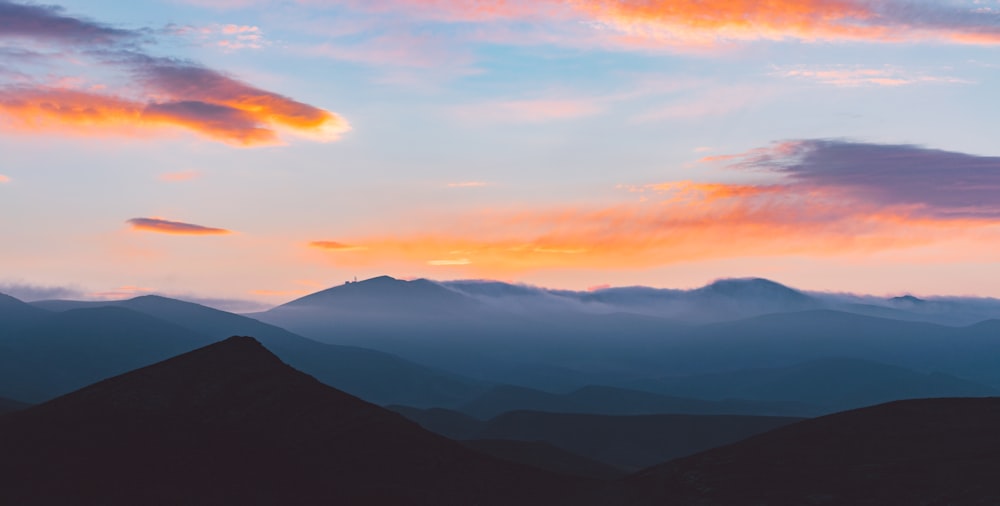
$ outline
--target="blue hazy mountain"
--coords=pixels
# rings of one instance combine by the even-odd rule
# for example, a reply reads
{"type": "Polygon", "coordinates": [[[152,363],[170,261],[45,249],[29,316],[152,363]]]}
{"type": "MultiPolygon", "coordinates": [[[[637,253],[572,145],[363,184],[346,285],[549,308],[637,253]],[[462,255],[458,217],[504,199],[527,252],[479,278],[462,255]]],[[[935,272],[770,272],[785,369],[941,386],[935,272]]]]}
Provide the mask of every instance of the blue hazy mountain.
{"type": "Polygon", "coordinates": [[[918,373],[909,369],[865,360],[838,358],[829,358],[778,368],[745,370],[723,373],[641,379],[625,383],[630,387],[666,395],[719,400],[736,398],[750,400],[810,403],[813,408],[820,407],[824,414],[883,403],[891,400],[944,397],[980,397],[1000,394],[998,389],[942,373],[918,373]]]}
{"type": "Polygon", "coordinates": [[[989,339],[989,330],[921,321],[926,316],[947,320],[950,313],[962,319],[989,314],[999,307],[991,299],[961,300],[907,297],[892,299],[803,292],[762,278],[721,280],[695,290],[663,290],[640,287],[573,292],[487,281],[433,282],[406,282],[383,277],[337,287],[255,316],[322,342],[373,348],[438,368],[483,380],[563,393],[589,385],[624,385],[643,379],[789,367],[807,362],[838,358],[877,362],[912,370],[916,375],[943,374],[929,379],[913,376],[914,385],[905,385],[901,378],[880,377],[896,384],[872,385],[870,398],[829,400],[828,409],[893,399],[892,395],[967,394],[976,390],[957,388],[962,379],[1000,388],[1000,371],[987,358],[1000,352],[1000,344],[989,339]],[[413,308],[406,301],[417,293],[413,308]],[[859,313],[881,313],[889,318],[859,313]],[[352,300],[352,292],[364,295],[352,300]]]}
{"type": "Polygon", "coordinates": [[[16,329],[42,320],[48,315],[48,311],[32,306],[15,298],[5,294],[0,293],[0,333],[12,332],[16,329]]]}
{"type": "Polygon", "coordinates": [[[0,395],[30,402],[40,402],[112,376],[206,345],[213,341],[208,336],[154,317],[124,308],[112,307],[98,307],[47,314],[43,320],[0,335],[0,347],[4,350],[0,361],[0,395]]]}
{"type": "Polygon", "coordinates": [[[234,337],[153,365],[103,381],[41,405],[0,417],[0,504],[91,504],[114,505],[155,504],[390,504],[485,505],[602,504],[598,487],[588,482],[491,458],[423,429],[399,415],[332,388],[284,364],[252,338],[234,337]]]}
{"type": "Polygon", "coordinates": [[[765,504],[780,506],[815,504],[860,505],[913,504],[1000,504],[1000,481],[995,479],[1000,471],[1000,398],[977,399],[941,399],[900,401],[803,421],[726,446],[644,470],[628,479],[633,495],[632,505],[688,504],[709,505],[765,504]]]}
{"type": "Polygon", "coordinates": [[[363,348],[325,344],[308,339],[281,328],[246,317],[188,302],[157,296],[143,296],[127,300],[94,302],[60,301],[48,301],[36,303],[40,307],[56,310],[77,307],[118,307],[145,314],[165,321],[174,322],[185,329],[208,337],[210,343],[232,335],[253,335],[283,360],[329,385],[379,404],[398,403],[420,406],[450,406],[466,400],[485,390],[485,385],[410,362],[393,355],[363,348]]]}

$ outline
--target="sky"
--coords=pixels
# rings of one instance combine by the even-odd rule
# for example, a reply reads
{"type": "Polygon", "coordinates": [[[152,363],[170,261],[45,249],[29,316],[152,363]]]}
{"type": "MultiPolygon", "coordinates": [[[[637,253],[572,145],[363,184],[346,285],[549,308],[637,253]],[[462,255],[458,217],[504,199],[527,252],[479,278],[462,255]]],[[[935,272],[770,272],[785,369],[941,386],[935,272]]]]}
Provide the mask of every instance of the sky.
{"type": "Polygon", "coordinates": [[[685,289],[727,277],[766,277],[801,289],[879,294],[1000,296],[1000,0],[523,0],[63,0],[58,3],[0,0],[0,290],[25,298],[119,298],[158,292],[237,310],[268,306],[353,279],[386,274],[401,278],[494,279],[567,289],[637,285],[685,289]]]}

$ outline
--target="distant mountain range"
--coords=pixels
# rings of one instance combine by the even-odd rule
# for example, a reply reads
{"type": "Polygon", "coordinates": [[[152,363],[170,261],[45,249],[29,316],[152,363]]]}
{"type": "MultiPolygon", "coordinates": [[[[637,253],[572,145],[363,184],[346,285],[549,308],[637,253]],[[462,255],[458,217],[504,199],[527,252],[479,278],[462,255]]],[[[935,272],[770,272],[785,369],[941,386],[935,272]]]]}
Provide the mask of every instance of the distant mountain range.
{"type": "Polygon", "coordinates": [[[495,282],[399,280],[385,276],[330,288],[249,317],[163,297],[148,296],[119,301],[39,301],[30,304],[0,296],[0,396],[36,403],[96,381],[237,334],[256,336],[282,359],[330,385],[376,403],[460,409],[493,396],[489,416],[519,408],[602,414],[699,413],[813,415],[905,398],[994,395],[1000,387],[1000,370],[991,358],[1000,354],[1000,320],[971,321],[997,315],[998,302],[992,299],[920,298],[905,296],[886,299],[803,292],[763,279],[722,280],[695,290],[663,290],[639,287],[573,292],[495,282]],[[595,397],[595,386],[617,387],[623,391],[595,397]],[[519,391],[535,394],[505,397],[496,393],[519,391]],[[941,324],[946,321],[963,321],[959,326],[941,324]],[[653,400],[650,394],[676,398],[653,400]]]}
{"type": "MultiPolygon", "coordinates": [[[[496,383],[505,383],[561,393],[596,384],[628,386],[647,379],[793,367],[833,359],[869,362],[910,370],[910,381],[899,376],[879,395],[863,396],[840,392],[838,399],[809,399],[832,409],[861,406],[850,402],[881,401],[914,396],[991,394],[1000,384],[1000,370],[987,358],[1000,353],[1000,341],[993,338],[1000,313],[1000,301],[992,299],[920,299],[910,296],[883,299],[846,295],[801,292],[764,279],[723,280],[695,290],[662,290],[639,287],[580,292],[557,291],[495,282],[456,282],[404,281],[383,277],[335,287],[253,316],[320,341],[373,348],[454,373],[496,383]],[[399,302],[413,298],[413,306],[399,302]],[[410,307],[420,307],[416,317],[410,307]]],[[[801,396],[782,400],[803,401],[801,396]]]]}
{"type": "Polygon", "coordinates": [[[33,402],[42,401],[102,379],[238,334],[254,335],[274,350],[282,359],[332,385],[378,403],[404,403],[421,406],[454,405],[486,391],[487,385],[413,363],[387,353],[361,348],[320,343],[253,319],[195,304],[157,296],[144,296],[128,300],[91,302],[67,301],[46,301],[29,304],[7,302],[9,316],[0,322],[9,328],[0,337],[0,366],[0,395],[33,402]]]}

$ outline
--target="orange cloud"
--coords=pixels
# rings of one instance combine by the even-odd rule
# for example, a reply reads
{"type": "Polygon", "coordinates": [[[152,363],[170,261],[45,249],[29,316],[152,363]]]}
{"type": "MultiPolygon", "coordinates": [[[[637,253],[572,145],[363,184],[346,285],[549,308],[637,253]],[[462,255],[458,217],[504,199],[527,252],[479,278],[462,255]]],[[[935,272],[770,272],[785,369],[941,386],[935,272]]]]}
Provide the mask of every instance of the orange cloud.
{"type": "Polygon", "coordinates": [[[648,268],[683,262],[762,256],[862,256],[885,251],[904,251],[911,248],[976,243],[980,248],[963,247],[958,251],[992,250],[1000,246],[1000,229],[990,216],[929,215],[921,205],[905,203],[887,204],[852,194],[849,188],[804,186],[793,181],[787,184],[749,185],[682,181],[636,187],[645,193],[641,199],[604,207],[590,206],[537,208],[514,212],[468,213],[464,218],[444,217],[432,227],[407,233],[354,237],[355,242],[368,246],[363,254],[346,251],[329,258],[339,266],[406,265],[451,266],[472,274],[493,277],[542,269],[648,268]]]}
{"type": "Polygon", "coordinates": [[[471,188],[484,187],[490,184],[486,182],[476,181],[467,181],[465,182],[460,182],[448,183],[446,186],[450,188],[471,188]]]}
{"type": "Polygon", "coordinates": [[[310,247],[316,248],[328,251],[361,251],[367,249],[362,246],[355,246],[333,241],[314,241],[309,243],[310,247]]]}
{"type": "MultiPolygon", "coordinates": [[[[915,40],[941,40],[955,43],[992,45],[1000,44],[1000,28],[997,24],[995,12],[969,9],[959,5],[929,2],[920,4],[919,8],[904,0],[867,1],[862,0],[621,0],[378,0],[367,2],[353,2],[354,6],[372,11],[407,10],[409,14],[433,20],[450,22],[529,21],[583,22],[591,26],[590,37],[606,37],[609,31],[617,34],[618,44],[644,46],[651,40],[667,45],[706,45],[727,41],[772,40],[855,40],[889,42],[911,42],[915,40]]],[[[322,4],[320,0],[299,0],[307,3],[322,4]]]]}
{"type": "Polygon", "coordinates": [[[233,233],[225,229],[208,227],[192,224],[167,220],[153,217],[155,218],[134,218],[126,221],[135,230],[168,234],[177,235],[227,235],[233,233]]]}
{"type": "Polygon", "coordinates": [[[0,184],[2,184],[9,183],[11,180],[8,176],[0,174],[0,184]]]}
{"type": "MultiPolygon", "coordinates": [[[[183,127],[212,139],[239,146],[255,146],[279,144],[280,140],[274,130],[268,126],[271,111],[265,110],[250,112],[221,105],[193,101],[181,102],[143,103],[126,98],[69,89],[39,88],[0,90],[0,126],[8,130],[33,133],[54,132],[72,135],[149,135],[164,131],[165,127],[183,127]]],[[[317,135],[323,136],[324,120],[315,118],[302,124],[315,126],[317,135]]],[[[304,126],[304,131],[311,131],[304,126]]]]}

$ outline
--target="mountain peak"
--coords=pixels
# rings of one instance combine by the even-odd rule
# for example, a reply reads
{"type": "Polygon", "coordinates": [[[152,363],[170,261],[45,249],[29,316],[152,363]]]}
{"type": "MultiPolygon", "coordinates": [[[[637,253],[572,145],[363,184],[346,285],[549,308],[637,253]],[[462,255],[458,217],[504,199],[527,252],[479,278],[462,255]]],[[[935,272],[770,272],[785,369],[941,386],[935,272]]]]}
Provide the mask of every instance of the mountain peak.
{"type": "MultiPolygon", "coordinates": [[[[32,408],[0,417],[0,472],[7,486],[0,488],[0,504],[415,504],[459,505],[552,504],[580,482],[480,456],[454,442],[430,433],[394,413],[323,384],[285,364],[253,338],[237,336],[98,383],[32,408]]],[[[580,505],[571,492],[569,502],[580,505]]]]}
{"type": "Polygon", "coordinates": [[[729,278],[717,280],[695,291],[702,293],[737,298],[777,297],[788,301],[805,301],[811,299],[808,295],[779,283],[763,278],[729,278]]]}

